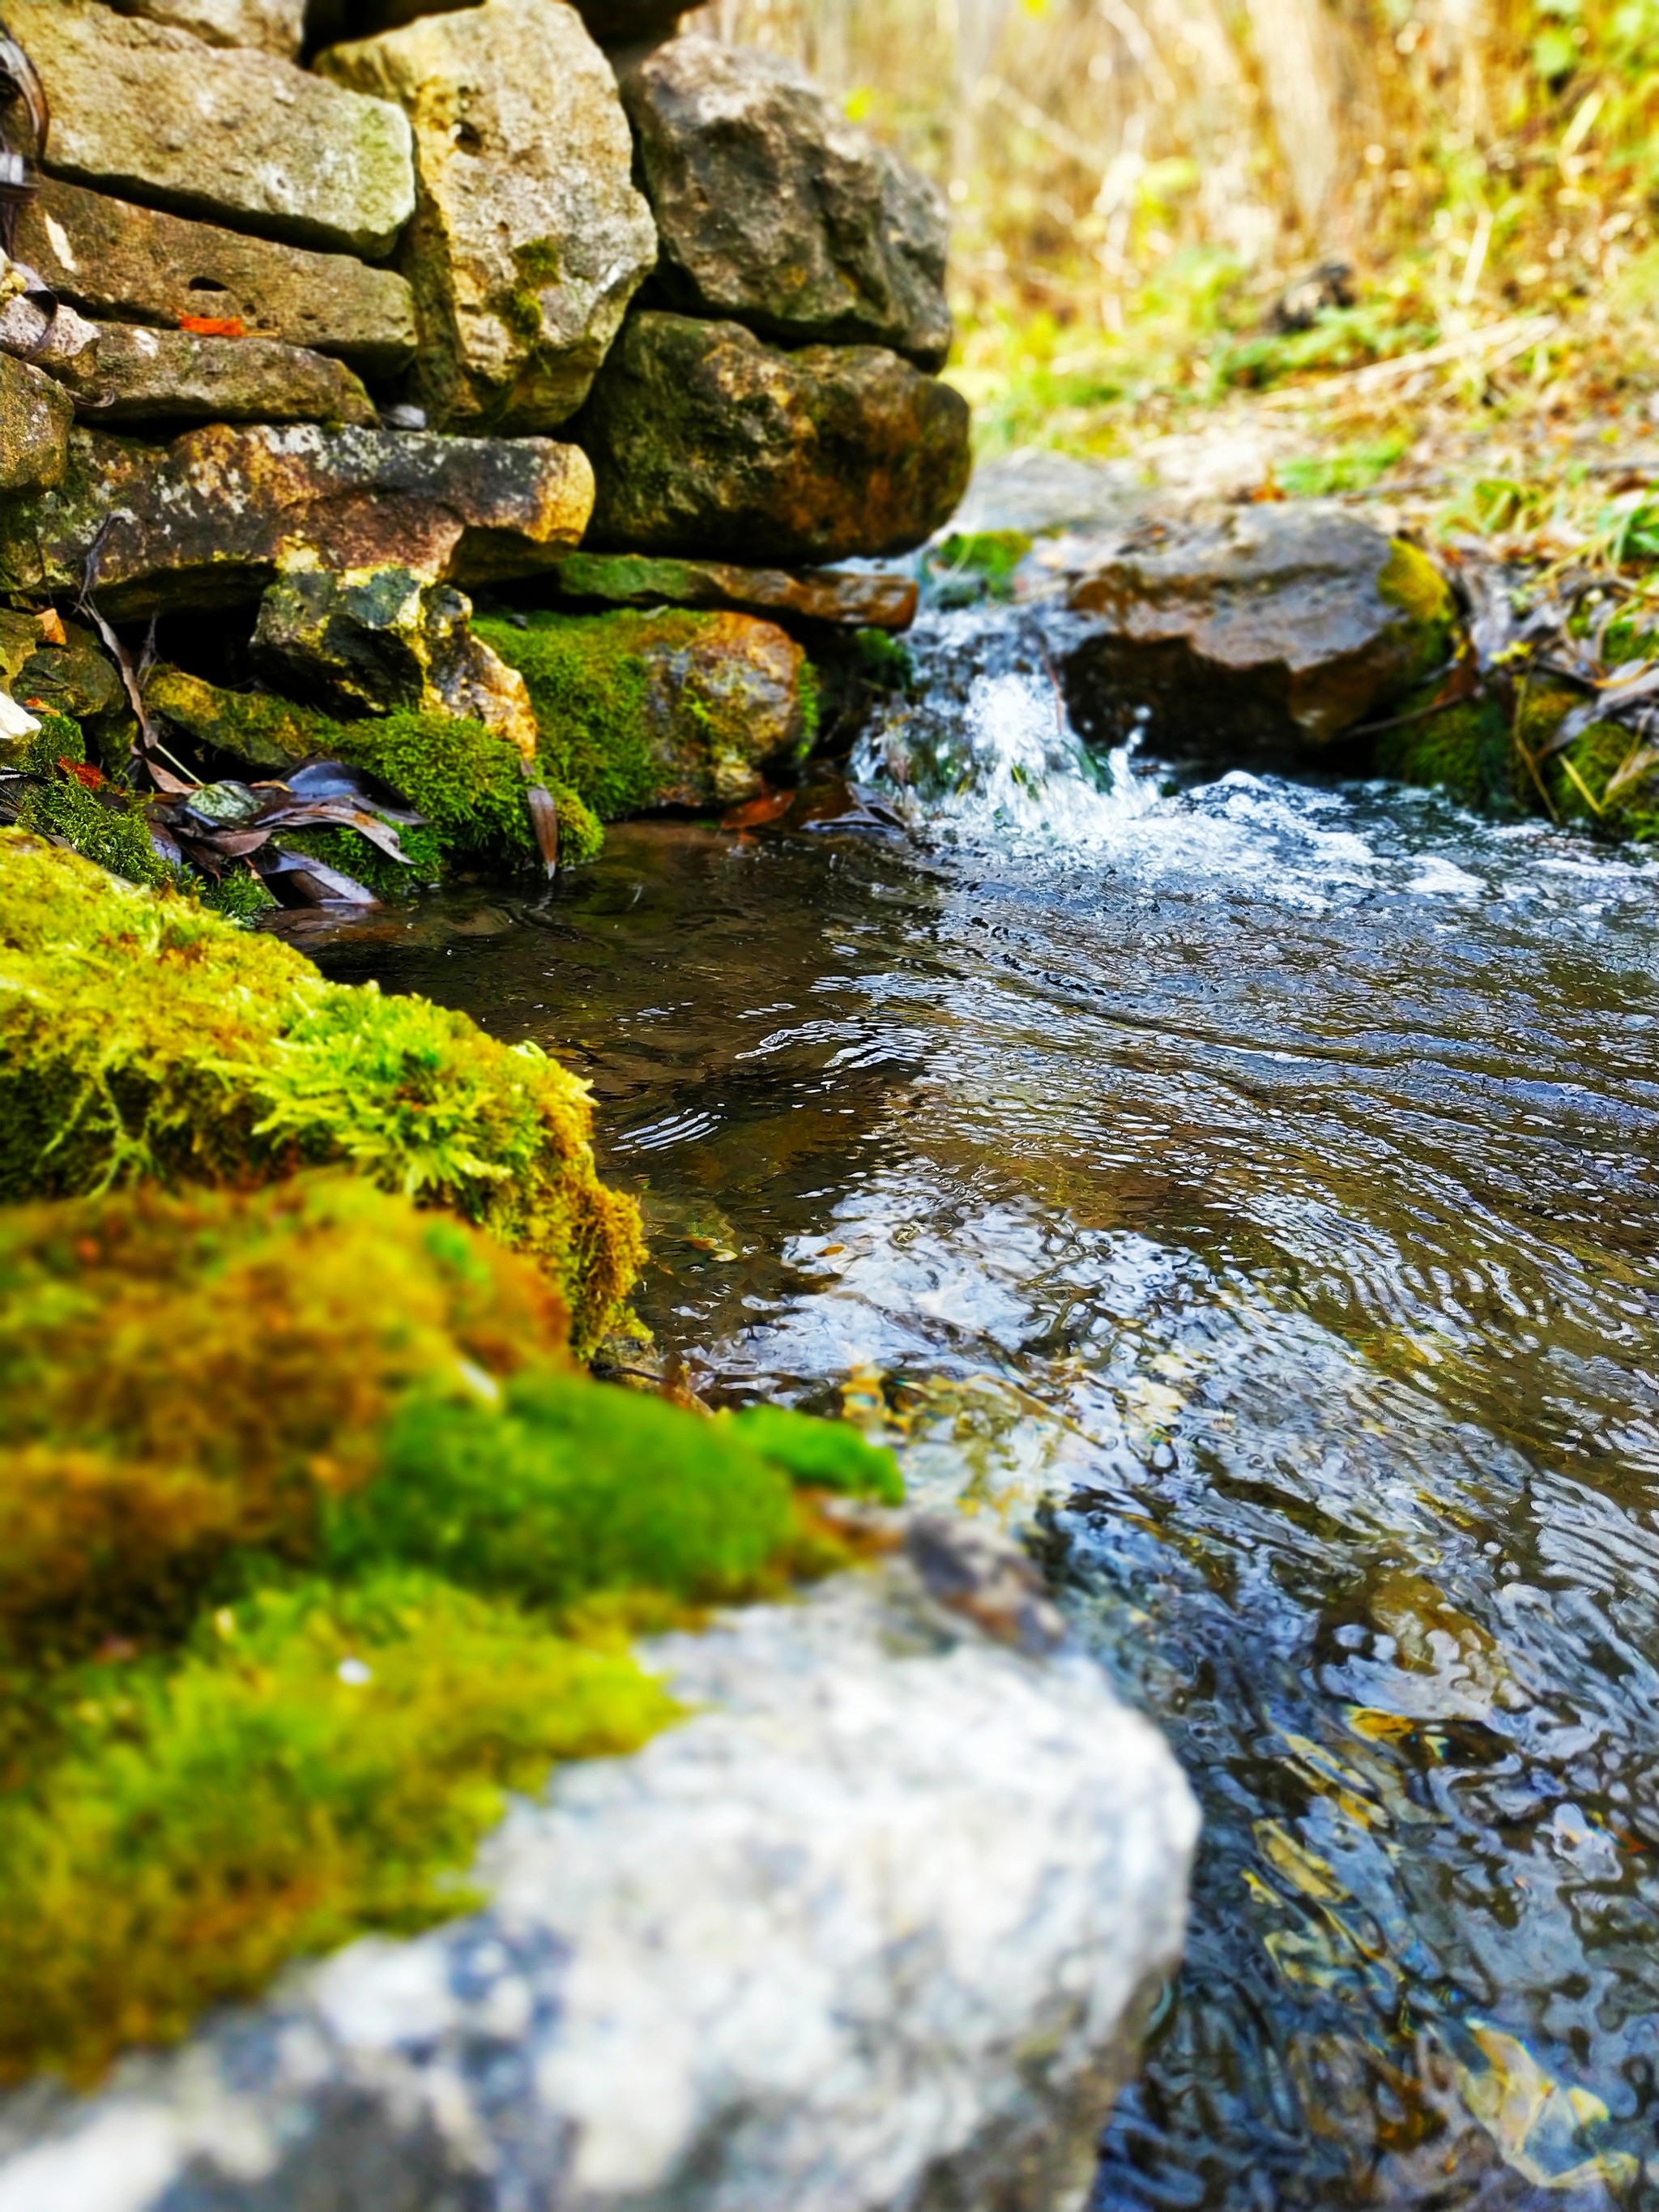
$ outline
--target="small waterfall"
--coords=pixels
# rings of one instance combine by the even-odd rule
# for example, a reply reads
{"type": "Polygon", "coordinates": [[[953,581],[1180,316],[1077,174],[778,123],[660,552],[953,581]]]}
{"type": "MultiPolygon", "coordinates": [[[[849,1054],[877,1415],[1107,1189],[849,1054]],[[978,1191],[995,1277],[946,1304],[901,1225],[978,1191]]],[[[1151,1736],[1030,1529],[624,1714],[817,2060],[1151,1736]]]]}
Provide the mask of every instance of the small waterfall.
{"type": "Polygon", "coordinates": [[[875,788],[914,830],[938,842],[1026,854],[1103,850],[1133,842],[1136,826],[1171,808],[1153,779],[1135,770],[1133,741],[1103,759],[1092,754],[1071,724],[1048,638],[1030,617],[981,609],[926,617],[911,641],[919,694],[892,705],[861,742],[853,764],[857,782],[875,788]]]}

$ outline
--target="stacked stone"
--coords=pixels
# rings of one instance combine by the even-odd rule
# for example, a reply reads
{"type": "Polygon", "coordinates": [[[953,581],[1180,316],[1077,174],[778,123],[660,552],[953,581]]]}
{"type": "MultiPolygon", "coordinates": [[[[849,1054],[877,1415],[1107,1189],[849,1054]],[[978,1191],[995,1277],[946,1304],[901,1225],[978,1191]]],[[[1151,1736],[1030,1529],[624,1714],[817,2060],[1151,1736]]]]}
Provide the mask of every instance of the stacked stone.
{"type": "MultiPolygon", "coordinates": [[[[526,688],[483,647],[456,655],[458,586],[544,578],[553,601],[722,608],[731,651],[761,616],[902,627],[915,610],[903,580],[822,575],[819,565],[908,551],[944,522],[966,485],[967,407],[937,376],[951,340],[939,198],[785,65],[678,27],[663,0],[492,0],[443,11],[426,0],[4,0],[8,27],[36,66],[52,109],[39,193],[21,210],[0,307],[0,597],[35,603],[93,592],[112,619],[264,602],[252,646],[257,672],[333,709],[375,664],[402,672],[369,708],[453,704],[524,740],[526,688]],[[396,607],[395,639],[362,636],[362,609],[396,607]],[[400,587],[363,588],[390,567],[400,587]]],[[[799,742],[802,714],[771,717],[770,742],[799,742]]]]}

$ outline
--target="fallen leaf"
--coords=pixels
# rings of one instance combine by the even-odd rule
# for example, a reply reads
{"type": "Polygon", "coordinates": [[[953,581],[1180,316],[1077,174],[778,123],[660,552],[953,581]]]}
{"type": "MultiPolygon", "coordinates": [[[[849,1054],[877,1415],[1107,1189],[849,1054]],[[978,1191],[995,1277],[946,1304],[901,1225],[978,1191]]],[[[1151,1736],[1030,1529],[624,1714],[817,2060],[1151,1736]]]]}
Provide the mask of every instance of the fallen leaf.
{"type": "Polygon", "coordinates": [[[769,793],[729,810],[722,817],[721,827],[726,830],[742,830],[767,825],[781,819],[794,804],[794,793],[788,792],[769,793]]]}
{"type": "Polygon", "coordinates": [[[66,647],[68,641],[61,617],[54,608],[46,608],[36,615],[36,624],[43,641],[49,645],[60,647],[66,647]]]}
{"type": "Polygon", "coordinates": [[[178,321],[181,331],[198,336],[235,339],[242,338],[246,335],[243,321],[239,318],[209,318],[182,315],[178,321]]]}

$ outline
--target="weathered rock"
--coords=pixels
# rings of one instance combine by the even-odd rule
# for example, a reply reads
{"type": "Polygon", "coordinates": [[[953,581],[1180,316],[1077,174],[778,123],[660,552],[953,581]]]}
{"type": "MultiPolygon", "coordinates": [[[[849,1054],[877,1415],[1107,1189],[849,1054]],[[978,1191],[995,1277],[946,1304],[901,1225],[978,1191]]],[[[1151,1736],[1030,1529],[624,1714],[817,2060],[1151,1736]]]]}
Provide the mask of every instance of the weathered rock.
{"type": "Polygon", "coordinates": [[[311,425],[234,428],[217,424],[188,433],[163,449],[77,430],[63,489],[0,506],[0,591],[39,597],[94,586],[103,611],[119,618],[178,607],[236,605],[258,597],[283,562],[307,554],[339,571],[397,564],[431,580],[465,584],[529,575],[550,566],[580,541],[593,499],[591,468],[579,450],[544,441],[485,441],[362,429],[332,432],[311,425]]]}
{"type": "Polygon", "coordinates": [[[223,423],[298,421],[371,426],[379,420],[373,403],[354,372],[337,361],[273,340],[227,338],[117,323],[98,325],[95,343],[50,372],[70,391],[81,414],[101,423],[214,422],[223,423]]]}
{"type": "Polygon", "coordinates": [[[554,0],[489,0],[480,8],[417,21],[401,31],[329,51],[318,64],[336,82],[399,104],[412,121],[420,181],[419,210],[403,251],[420,319],[419,396],[435,427],[519,434],[552,429],[580,408],[635,293],[656,261],[656,236],[647,205],[631,183],[632,147],[612,73],[572,9],[554,0]]]}
{"type": "Polygon", "coordinates": [[[737,320],[782,343],[867,343],[888,347],[932,369],[942,365],[953,338],[945,287],[949,228],[944,199],[931,183],[848,122],[835,103],[781,57],[693,34],[670,41],[622,76],[622,94],[636,136],[641,173],[662,240],[659,283],[666,303],[684,312],[737,320]]]}
{"type": "Polygon", "coordinates": [[[355,2212],[465,2203],[477,2212],[1045,2212],[1083,2199],[1111,2094],[1131,2069],[1148,1999],[1178,1954],[1197,1814],[1179,1771],[1152,1729],[1117,1704],[1097,1667],[1072,1654],[1039,1662],[985,1638],[899,1561],[790,1607],[760,1608],[647,1650],[691,1716],[633,1757],[563,1769],[543,1801],[520,1804],[481,1859],[488,1908],[412,1942],[359,1942],[172,2059],[136,2063],[100,2097],[17,2100],[0,2124],[0,2208],[20,2212],[154,2212],[188,2203],[225,2212],[350,2205],[355,2212]]]}
{"type": "Polygon", "coordinates": [[[414,208],[414,173],[409,124],[399,109],[332,85],[270,54],[211,48],[182,29],[118,15],[90,0],[8,0],[7,21],[38,68],[53,111],[48,161],[52,173],[307,245],[378,258],[389,252],[414,208]]]}
{"type": "Polygon", "coordinates": [[[258,49],[297,61],[304,42],[307,0],[108,0],[121,13],[182,28],[212,46],[258,49]]]}
{"type": "Polygon", "coordinates": [[[1220,732],[1231,743],[1327,744],[1398,697],[1447,659],[1455,621],[1455,600],[1427,556],[1355,517],[1317,506],[1284,504],[1227,510],[1217,519],[1153,522],[1114,540],[1061,543],[1048,557],[1055,571],[1072,574],[1067,604],[1087,624],[1085,635],[1062,666],[1066,696],[1079,728],[1094,739],[1118,741],[1137,725],[1137,710],[1151,707],[1150,732],[1159,744],[1212,745],[1220,732]]]}
{"type": "Polygon", "coordinates": [[[527,761],[536,754],[538,731],[523,677],[471,632],[471,603],[452,586],[426,582],[405,568],[387,567],[339,574],[313,565],[287,566],[263,597],[253,641],[254,665],[272,686],[347,719],[405,708],[471,717],[510,739],[527,761]]]}
{"type": "Polygon", "coordinates": [[[185,316],[240,322],[249,337],[268,337],[343,359],[363,374],[388,378],[406,366],[415,355],[416,332],[412,297],[406,280],[391,270],[370,268],[350,256],[317,253],[136,205],[50,178],[19,215],[16,251],[60,297],[90,316],[173,327],[185,316]]]}
{"type": "Polygon", "coordinates": [[[571,435],[590,453],[599,484],[592,537],[600,546],[786,563],[884,556],[915,548],[947,520],[969,481],[969,410],[961,396],[883,349],[814,347],[785,354],[741,326],[646,311],[630,317],[571,435]]]}
{"type": "Polygon", "coordinates": [[[538,611],[524,621],[481,618],[478,634],[526,678],[540,732],[540,755],[552,777],[579,790],[604,820],[672,805],[695,809],[728,805],[759,793],[766,769],[792,767],[809,750],[817,729],[817,684],[802,647],[776,626],[744,615],[672,610],[583,617],[538,611]]]}
{"type": "Polygon", "coordinates": [[[571,598],[639,606],[725,607],[759,615],[782,615],[845,627],[904,630],[913,624],[919,605],[919,586],[912,577],[862,572],[757,570],[714,562],[578,552],[560,563],[553,574],[560,592],[571,598]]]}
{"type": "Polygon", "coordinates": [[[66,472],[70,436],[73,423],[73,404],[68,394],[41,370],[0,353],[0,494],[18,495],[48,489],[62,483],[66,472]]]}

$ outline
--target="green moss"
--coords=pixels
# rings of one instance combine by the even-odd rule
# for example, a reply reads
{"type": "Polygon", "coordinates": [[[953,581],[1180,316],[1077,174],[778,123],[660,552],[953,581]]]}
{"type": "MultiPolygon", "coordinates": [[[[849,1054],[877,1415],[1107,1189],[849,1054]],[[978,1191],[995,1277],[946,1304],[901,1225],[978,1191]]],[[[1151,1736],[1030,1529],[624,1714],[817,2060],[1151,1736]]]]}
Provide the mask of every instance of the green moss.
{"type": "Polygon", "coordinates": [[[374,774],[427,817],[433,842],[404,840],[419,855],[413,871],[366,858],[353,843],[324,847],[284,836],[283,842],[315,854],[375,889],[405,896],[410,880],[431,879],[434,853],[440,870],[450,861],[502,868],[539,864],[539,853],[526,799],[526,763],[514,743],[475,720],[412,710],[349,722],[264,693],[237,693],[161,665],[147,678],[145,700],[157,717],[185,739],[264,775],[276,775],[313,756],[333,757],[374,774]]]}
{"type": "Polygon", "coordinates": [[[580,1377],[537,1370],[507,1385],[498,1410],[475,1403],[410,1403],[392,1426],[386,1442],[384,1479],[331,1507],[326,1558],[337,1571],[352,1572],[387,1559],[427,1567],[468,1587],[509,1594],[525,1602],[556,1610],[601,1591],[641,1588],[684,1600],[741,1596],[759,1586],[769,1563],[789,1547],[796,1527],[788,1475],[723,1425],[694,1419],[657,1399],[605,1389],[580,1377]]]}
{"type": "Polygon", "coordinates": [[[473,1900],[462,1884],[479,1841],[502,1813],[505,1790],[537,1790],[554,1759],[629,1752],[675,1715],[666,1694],[625,1656],[579,1648],[516,1609],[416,1577],[388,1576],[345,1591],[322,1586],[258,1594],[206,1625],[180,1662],[89,1668],[61,1690],[58,1750],[0,1804],[0,2081],[48,2067],[88,2083],[123,2047],[179,2040],[208,2005],[256,1995],[289,1958],[326,1952],[370,1929],[406,1934],[454,1916],[473,1900]]]}
{"type": "Polygon", "coordinates": [[[88,2084],[125,2047],[178,2040],[210,2004],[256,1995],[283,1963],[376,1929],[406,1934],[469,1908],[463,1877],[510,1790],[537,1790],[554,1759],[630,1751],[676,1714],[621,1648],[628,1620],[683,1617],[686,1601],[752,1595],[848,1557],[817,1529],[796,1483],[894,1497],[892,1462],[852,1434],[765,1409],[715,1421],[592,1382],[562,1363],[563,1310],[538,1272],[459,1223],[336,1174],[251,1194],[136,1192],[0,1215],[0,2083],[49,2067],[88,2084]]]}
{"type": "Polygon", "coordinates": [[[1015,574],[1032,550],[1034,541],[1029,535],[1015,530],[951,535],[929,553],[927,564],[933,599],[944,605],[966,605],[982,598],[1005,601],[1012,599],[1015,574]]]}
{"type": "Polygon", "coordinates": [[[399,863],[352,829],[340,828],[283,833],[280,841],[283,849],[314,858],[358,882],[385,902],[394,904],[411,900],[422,890],[441,883],[444,871],[442,842],[432,830],[399,826],[399,842],[408,865],[399,863]]]}
{"type": "Polygon", "coordinates": [[[90,788],[71,771],[87,764],[87,748],[81,726],[67,717],[50,713],[40,717],[40,730],[21,748],[12,765],[34,780],[16,799],[17,821],[22,829],[60,839],[100,866],[136,884],[159,886],[179,881],[179,872],[161,859],[151,839],[144,803],[120,787],[90,788]]]}
{"type": "Polygon", "coordinates": [[[1372,759],[1376,773],[1416,787],[1443,789],[1462,804],[1498,812],[1512,812],[1527,803],[1516,781],[1521,770],[1509,726],[1497,702],[1485,698],[1461,701],[1437,713],[1425,714],[1442,688],[1436,682],[1406,697],[1401,725],[1377,738],[1372,759]]]}
{"type": "Polygon", "coordinates": [[[619,1316],[641,1256],[637,1209],[597,1181],[586,1088],[532,1045],[506,1048],[465,1018],[422,1000],[331,985],[300,955],[274,939],[252,935],[183,900],[125,890],[82,860],[12,830],[0,833],[0,1199],[77,1194],[138,1179],[225,1183],[277,1177],[301,1167],[343,1161],[383,1186],[458,1212],[542,1262],[570,1300],[577,1345],[591,1350],[619,1316]]]}
{"type": "Polygon", "coordinates": [[[1424,680],[1453,657],[1461,630],[1461,615],[1455,592],[1437,567],[1425,554],[1405,540],[1397,538],[1391,542],[1389,556],[1377,579],[1377,592],[1385,604],[1406,614],[1415,633],[1407,681],[1424,680]]]}
{"type": "Polygon", "coordinates": [[[745,1444],[787,1470],[794,1480],[835,1492],[873,1498],[890,1505],[902,1504],[905,1492],[896,1461],[890,1450],[872,1446],[852,1427],[816,1420],[780,1407],[762,1405],[725,1418],[745,1444]]]}
{"type": "Polygon", "coordinates": [[[854,644],[859,672],[872,687],[884,692],[901,693],[910,691],[916,679],[914,657],[904,641],[885,631],[866,627],[854,633],[854,644]]]}
{"type": "Polygon", "coordinates": [[[322,1501],[361,1486],[380,1465],[383,1430],[410,1393],[465,1389],[467,1371],[498,1377],[562,1357],[568,1328],[566,1304],[539,1271],[458,1223],[336,1173],[258,1192],[166,1194],[152,1186],[118,1198],[0,1212],[0,1652],[74,1652],[112,1634],[152,1635],[185,1620],[232,1553],[256,1547],[303,1565],[315,1555],[322,1501]]]}
{"type": "Polygon", "coordinates": [[[1659,837],[1659,748],[1618,723],[1601,722],[1592,725],[1571,745],[1547,762],[1543,771],[1551,799],[1559,817],[1610,837],[1651,842],[1659,837]]]}
{"type": "Polygon", "coordinates": [[[502,319],[519,339],[531,344],[543,334],[544,318],[540,295],[562,283],[562,262],[557,240],[544,237],[514,247],[512,256],[518,279],[501,309],[502,319]]]}
{"type": "Polygon", "coordinates": [[[799,758],[816,733],[817,685],[800,648],[770,624],[733,613],[671,608],[577,616],[539,610],[524,625],[489,617],[474,622],[475,634],[526,678],[540,733],[540,757],[547,774],[575,788],[602,822],[660,806],[665,791],[711,804],[751,791],[758,762],[785,750],[799,758]]]}
{"type": "Polygon", "coordinates": [[[203,885],[200,895],[204,905],[224,917],[250,925],[276,908],[278,903],[259,877],[248,866],[233,866],[216,884],[203,885]]]}

